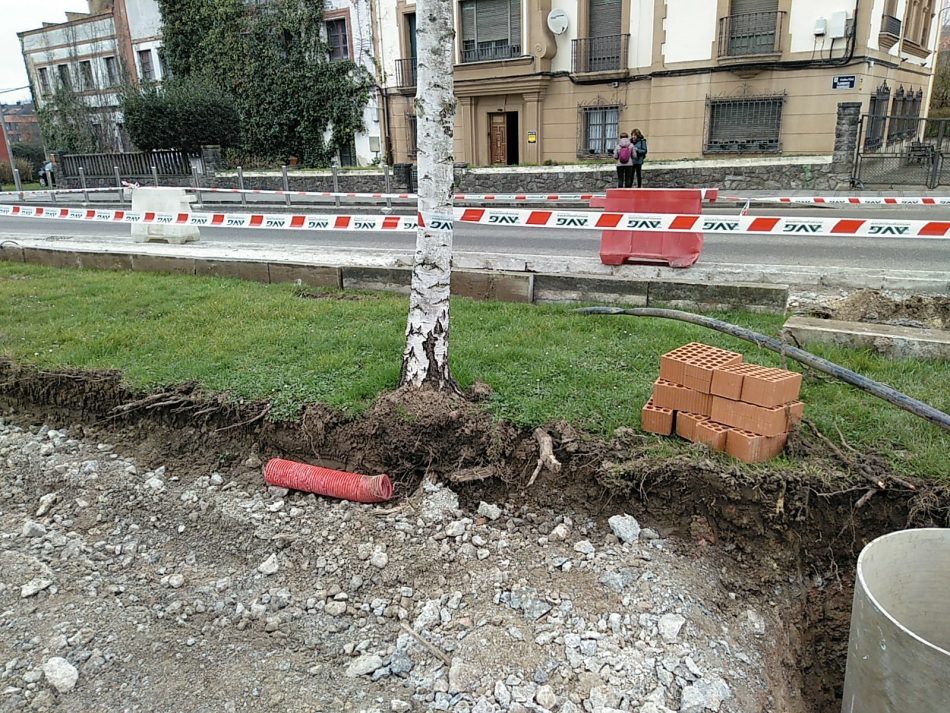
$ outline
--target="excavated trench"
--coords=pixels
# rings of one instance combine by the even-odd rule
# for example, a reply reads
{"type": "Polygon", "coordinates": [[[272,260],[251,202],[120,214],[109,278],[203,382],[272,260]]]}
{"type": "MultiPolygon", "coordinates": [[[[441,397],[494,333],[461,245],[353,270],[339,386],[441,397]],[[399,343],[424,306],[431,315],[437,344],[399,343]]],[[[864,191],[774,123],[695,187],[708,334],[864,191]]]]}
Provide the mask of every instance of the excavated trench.
{"type": "Polygon", "coordinates": [[[773,598],[786,628],[771,665],[794,691],[786,710],[832,713],[840,709],[855,563],[862,546],[883,533],[908,527],[950,525],[950,492],[944,487],[898,479],[874,454],[852,454],[805,430],[790,442],[796,459],[793,467],[738,468],[707,459],[701,451],[668,459],[647,455],[644,437],[632,431],[619,433],[610,441],[590,437],[562,423],[548,425],[562,469],[559,474],[542,473],[534,486],[526,487],[539,457],[534,435],[495,421],[477,402],[487,391],[476,387],[467,400],[409,391],[387,393],[357,419],[319,406],[310,406],[296,422],[269,422],[267,404],[237,403],[187,384],[161,393],[137,394],[124,386],[119,372],[43,372],[0,361],[0,405],[23,423],[40,423],[50,418],[83,424],[84,435],[120,444],[142,460],[221,469],[252,483],[260,472],[240,468],[239,455],[257,449],[262,459],[279,456],[369,473],[389,472],[396,485],[396,497],[408,496],[426,476],[450,483],[464,505],[474,510],[480,500],[529,503],[604,521],[615,513],[632,512],[675,541],[684,556],[726,558],[721,585],[739,595],[773,598]],[[870,480],[885,482],[886,488],[868,496],[870,480]]]}

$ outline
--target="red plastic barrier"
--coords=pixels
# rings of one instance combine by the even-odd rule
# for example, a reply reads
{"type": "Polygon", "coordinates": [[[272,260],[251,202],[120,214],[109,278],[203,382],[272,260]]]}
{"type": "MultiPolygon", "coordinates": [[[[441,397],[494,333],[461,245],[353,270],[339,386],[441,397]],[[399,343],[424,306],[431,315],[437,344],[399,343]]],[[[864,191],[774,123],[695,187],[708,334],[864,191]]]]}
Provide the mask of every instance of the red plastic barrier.
{"type": "MultiPolygon", "coordinates": [[[[697,261],[702,250],[703,236],[702,232],[645,232],[633,230],[629,231],[602,231],[600,254],[602,264],[619,265],[629,261],[663,262],[674,268],[689,267],[697,261]]],[[[711,201],[715,201],[718,191],[714,189],[609,189],[605,198],[590,200],[591,207],[602,208],[609,212],[697,215],[701,213],[704,192],[711,201]]]]}
{"type": "Polygon", "coordinates": [[[270,485],[363,503],[377,503],[389,500],[393,493],[392,482],[388,475],[369,476],[334,470],[286,460],[274,458],[265,465],[264,472],[265,481],[270,485]]]}

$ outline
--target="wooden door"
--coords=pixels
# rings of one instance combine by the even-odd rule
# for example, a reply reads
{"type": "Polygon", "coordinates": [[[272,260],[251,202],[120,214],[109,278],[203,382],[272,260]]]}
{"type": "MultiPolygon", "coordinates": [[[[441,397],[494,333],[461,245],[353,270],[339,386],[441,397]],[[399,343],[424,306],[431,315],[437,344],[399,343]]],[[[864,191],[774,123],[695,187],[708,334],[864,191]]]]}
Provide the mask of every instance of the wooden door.
{"type": "Polygon", "coordinates": [[[507,165],[507,122],[505,113],[491,113],[489,117],[490,164],[496,164],[507,165]]]}

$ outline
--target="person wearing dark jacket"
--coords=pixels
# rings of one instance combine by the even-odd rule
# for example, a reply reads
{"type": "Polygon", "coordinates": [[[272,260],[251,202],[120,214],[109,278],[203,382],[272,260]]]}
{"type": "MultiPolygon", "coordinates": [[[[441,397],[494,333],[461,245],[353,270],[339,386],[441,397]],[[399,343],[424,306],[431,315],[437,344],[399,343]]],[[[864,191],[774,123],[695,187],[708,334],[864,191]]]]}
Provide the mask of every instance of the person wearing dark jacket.
{"type": "Polygon", "coordinates": [[[648,151],[646,139],[638,128],[632,130],[632,142],[633,151],[631,179],[630,183],[632,187],[632,176],[635,175],[638,188],[642,187],[642,166],[648,151]]]}
{"type": "Polygon", "coordinates": [[[617,162],[618,188],[631,188],[634,174],[634,168],[635,150],[631,142],[627,133],[621,133],[618,144],[614,149],[613,154],[617,162]]]}

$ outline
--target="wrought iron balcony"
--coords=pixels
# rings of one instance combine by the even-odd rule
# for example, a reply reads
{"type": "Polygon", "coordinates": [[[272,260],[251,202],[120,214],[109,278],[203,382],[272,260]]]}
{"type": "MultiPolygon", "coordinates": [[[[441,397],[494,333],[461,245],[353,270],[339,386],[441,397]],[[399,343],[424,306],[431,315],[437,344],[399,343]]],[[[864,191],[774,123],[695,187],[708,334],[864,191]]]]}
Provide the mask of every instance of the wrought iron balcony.
{"type": "Polygon", "coordinates": [[[883,15],[880,32],[884,34],[890,35],[896,38],[900,38],[902,23],[900,19],[889,15],[883,15]]]}
{"type": "Polygon", "coordinates": [[[572,45],[572,65],[574,73],[619,71],[627,69],[629,34],[615,35],[574,39],[572,45]]]}
{"type": "Polygon", "coordinates": [[[520,44],[506,44],[484,43],[477,47],[465,46],[470,44],[466,41],[463,45],[462,56],[462,63],[471,63],[475,62],[505,60],[521,56],[521,48],[520,44]]]}
{"type": "Polygon", "coordinates": [[[413,57],[409,59],[402,59],[396,60],[396,86],[399,88],[406,88],[415,87],[417,83],[417,59],[413,57]]]}
{"type": "Polygon", "coordinates": [[[720,18],[718,44],[720,57],[738,57],[756,55],[778,54],[781,50],[781,40],[785,12],[778,11],[733,15],[720,18]]]}

